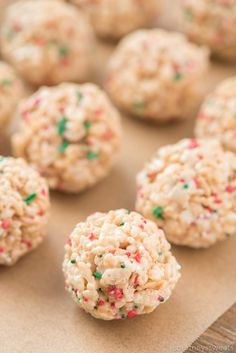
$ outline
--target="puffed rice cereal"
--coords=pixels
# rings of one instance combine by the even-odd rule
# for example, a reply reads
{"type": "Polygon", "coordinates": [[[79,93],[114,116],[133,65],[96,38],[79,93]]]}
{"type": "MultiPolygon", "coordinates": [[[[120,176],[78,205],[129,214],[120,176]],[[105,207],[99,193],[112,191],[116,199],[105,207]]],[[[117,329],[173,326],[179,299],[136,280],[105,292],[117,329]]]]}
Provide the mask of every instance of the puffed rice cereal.
{"type": "Polygon", "coordinates": [[[182,0],[181,6],[182,8],[182,27],[191,40],[202,45],[208,45],[211,49],[213,53],[222,58],[233,60],[236,58],[236,0],[182,0]]]}
{"type": "Polygon", "coordinates": [[[16,108],[16,107],[19,102],[23,97],[25,93],[24,85],[21,80],[16,74],[12,68],[7,64],[1,61],[0,62],[0,128],[9,121],[16,108]]]}
{"type": "Polygon", "coordinates": [[[111,56],[108,66],[106,81],[105,86],[112,99],[119,108],[135,116],[145,119],[151,119],[155,121],[165,121],[173,119],[188,118],[201,99],[204,91],[203,80],[208,68],[208,50],[197,46],[188,42],[182,34],[156,29],[151,30],[143,30],[137,31],[125,37],[111,56]]]}
{"type": "Polygon", "coordinates": [[[159,149],[152,159],[137,176],[137,193],[136,208],[143,216],[154,220],[165,232],[168,240],[173,243],[197,248],[207,247],[236,233],[236,201],[235,174],[236,168],[234,155],[230,152],[223,152],[220,143],[215,140],[209,140],[184,139],[176,144],[163,147],[159,149]]]}
{"type": "Polygon", "coordinates": [[[51,85],[66,81],[81,82],[86,80],[90,73],[92,66],[93,36],[92,29],[85,15],[74,7],[61,1],[55,0],[23,0],[10,5],[7,9],[2,23],[0,36],[1,40],[1,49],[3,57],[13,65],[21,76],[32,84],[37,86],[45,84],[51,85]]]}
{"type": "Polygon", "coordinates": [[[48,187],[45,181],[32,167],[28,166],[23,159],[15,159],[11,157],[0,157],[0,246],[0,265],[12,265],[22,256],[36,248],[42,241],[45,234],[45,228],[47,224],[49,216],[49,210],[50,204],[49,202],[48,187]]]}
{"type": "Polygon", "coordinates": [[[226,80],[219,84],[213,92],[207,97],[203,103],[198,115],[196,125],[195,132],[197,137],[202,138],[217,138],[221,143],[224,149],[229,150],[236,153],[236,77],[233,77],[226,80]]]}
{"type": "Polygon", "coordinates": [[[118,39],[136,29],[148,26],[157,16],[161,0],[85,0],[71,0],[71,2],[86,11],[91,19],[92,24],[96,32],[100,37],[114,39],[118,39]]]}
{"type": "Polygon", "coordinates": [[[166,301],[171,294],[180,276],[179,271],[180,267],[170,250],[170,246],[166,239],[162,230],[157,228],[154,222],[146,220],[138,213],[121,209],[104,213],[97,212],[89,217],[85,222],[78,223],[69,238],[66,246],[63,267],[65,278],[65,285],[75,302],[83,309],[96,318],[107,320],[130,318],[140,314],[150,313],[161,303],[166,301]]]}
{"type": "Polygon", "coordinates": [[[121,130],[119,114],[109,101],[105,93],[93,84],[87,84],[81,85],[66,83],[50,88],[44,87],[27,99],[20,105],[17,116],[21,118],[21,129],[12,137],[13,148],[15,155],[25,158],[32,165],[48,180],[50,188],[68,192],[79,192],[93,185],[108,174],[115,161],[121,142],[121,130]]]}

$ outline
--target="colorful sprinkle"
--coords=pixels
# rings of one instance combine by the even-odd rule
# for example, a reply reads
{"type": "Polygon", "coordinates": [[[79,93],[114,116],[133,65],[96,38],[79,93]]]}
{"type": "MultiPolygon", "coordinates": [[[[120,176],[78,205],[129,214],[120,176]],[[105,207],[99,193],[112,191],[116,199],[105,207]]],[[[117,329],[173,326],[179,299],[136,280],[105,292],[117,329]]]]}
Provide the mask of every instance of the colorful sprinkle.
{"type": "Polygon", "coordinates": [[[74,259],[72,259],[70,260],[71,264],[75,264],[76,262],[76,260],[74,259]]]}
{"type": "Polygon", "coordinates": [[[67,116],[63,116],[59,121],[57,127],[58,135],[61,136],[63,135],[66,129],[66,125],[68,120],[66,117],[67,116]]]}
{"type": "Polygon", "coordinates": [[[136,309],[134,309],[130,310],[127,314],[127,317],[131,318],[137,315],[137,313],[136,309]]]}
{"type": "Polygon", "coordinates": [[[114,288],[109,289],[108,292],[109,295],[114,296],[115,299],[117,300],[121,300],[123,297],[123,290],[119,288],[114,287],[114,288]]]}
{"type": "Polygon", "coordinates": [[[102,278],[102,274],[98,272],[94,272],[93,275],[95,278],[101,279],[102,278]]]}
{"type": "Polygon", "coordinates": [[[195,139],[191,139],[188,146],[189,149],[194,149],[200,146],[199,145],[199,144],[197,140],[195,139]]]}
{"type": "Polygon", "coordinates": [[[29,195],[29,196],[24,199],[24,201],[26,204],[30,204],[36,197],[37,196],[36,193],[33,193],[29,195]]]}
{"type": "Polygon", "coordinates": [[[138,252],[137,252],[134,257],[135,261],[139,263],[141,262],[141,258],[142,258],[141,254],[138,252]]]}
{"type": "Polygon", "coordinates": [[[5,79],[1,81],[1,85],[4,86],[11,86],[12,82],[12,80],[6,79],[5,79]]]}
{"type": "Polygon", "coordinates": [[[123,263],[119,266],[123,269],[126,268],[125,264],[123,263]]]}
{"type": "Polygon", "coordinates": [[[125,222],[121,222],[119,226],[124,226],[125,222]]]}
{"type": "Polygon", "coordinates": [[[83,125],[85,129],[85,130],[89,130],[91,126],[91,123],[89,121],[85,121],[83,124],[83,125]]]}
{"type": "Polygon", "coordinates": [[[64,141],[59,147],[58,149],[61,154],[63,154],[66,150],[68,147],[70,143],[68,141],[64,141]]]}
{"type": "Polygon", "coordinates": [[[174,78],[175,81],[179,81],[185,76],[180,72],[176,72],[174,78]]]}
{"type": "Polygon", "coordinates": [[[146,105],[145,102],[134,102],[133,105],[134,110],[136,111],[140,111],[140,112],[144,110],[145,110],[146,105]]]}
{"type": "Polygon", "coordinates": [[[8,229],[10,225],[10,221],[8,219],[4,219],[3,221],[2,219],[2,227],[5,231],[6,230],[8,229]]]}
{"type": "Polygon", "coordinates": [[[58,50],[60,57],[64,58],[69,54],[69,50],[66,46],[62,46],[58,48],[60,49],[58,50]]]}
{"type": "Polygon", "coordinates": [[[87,159],[90,160],[94,160],[98,158],[99,157],[99,153],[98,152],[94,152],[90,151],[87,153],[87,159]]]}
{"type": "Polygon", "coordinates": [[[76,97],[77,95],[78,102],[80,102],[83,96],[81,92],[82,91],[77,90],[76,93],[76,97]]]}
{"type": "Polygon", "coordinates": [[[162,206],[158,206],[152,210],[152,215],[156,217],[156,218],[160,220],[164,220],[164,208],[162,206]]]}
{"type": "Polygon", "coordinates": [[[229,193],[233,193],[235,191],[235,187],[231,185],[227,185],[225,190],[229,193]]]}
{"type": "Polygon", "coordinates": [[[98,300],[97,305],[100,306],[104,305],[105,303],[105,301],[103,300],[98,300]]]}

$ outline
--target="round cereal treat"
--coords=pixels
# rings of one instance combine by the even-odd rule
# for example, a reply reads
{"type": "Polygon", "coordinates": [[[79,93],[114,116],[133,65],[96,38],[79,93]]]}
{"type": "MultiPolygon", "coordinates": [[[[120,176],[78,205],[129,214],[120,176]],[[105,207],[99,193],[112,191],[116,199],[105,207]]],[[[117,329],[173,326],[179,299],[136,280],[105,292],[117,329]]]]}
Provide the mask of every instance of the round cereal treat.
{"type": "Polygon", "coordinates": [[[71,294],[75,302],[88,313],[97,318],[107,320],[129,318],[141,314],[150,313],[161,303],[168,299],[180,276],[179,271],[180,267],[170,250],[170,246],[165,237],[163,231],[156,226],[154,222],[144,219],[140,214],[122,209],[103,213],[97,212],[87,218],[85,222],[78,223],[69,238],[66,246],[63,267],[66,288],[71,294]]]}
{"type": "Polygon", "coordinates": [[[24,86],[22,82],[11,67],[7,64],[1,61],[0,62],[0,128],[9,120],[21,98],[23,98],[24,94],[24,86]]]}
{"type": "Polygon", "coordinates": [[[96,32],[100,37],[114,39],[118,39],[130,32],[136,29],[148,26],[157,16],[160,4],[160,0],[85,0],[72,0],[70,1],[86,11],[91,19],[92,24],[96,32]]]}
{"type": "Polygon", "coordinates": [[[234,157],[232,153],[223,151],[219,142],[215,140],[206,140],[184,139],[176,144],[163,147],[159,149],[152,159],[137,176],[137,183],[138,187],[136,205],[136,209],[146,217],[153,220],[164,229],[168,240],[175,244],[184,245],[196,248],[207,247],[236,233],[236,199],[235,176],[236,166],[234,157]]]}
{"type": "Polygon", "coordinates": [[[208,45],[211,49],[213,53],[220,57],[230,60],[234,60],[236,57],[236,13],[235,9],[236,5],[236,0],[181,0],[181,6],[182,14],[181,19],[182,27],[189,37],[192,40],[200,44],[208,45]]]}
{"type": "Polygon", "coordinates": [[[165,121],[173,119],[187,118],[192,111],[199,102],[203,92],[203,79],[208,67],[208,52],[206,48],[199,48],[194,44],[188,43],[186,39],[182,34],[156,29],[152,30],[143,30],[132,33],[122,40],[113,54],[108,65],[107,76],[105,84],[106,88],[116,105],[125,111],[140,118],[149,119],[156,121],[165,121]]]}
{"type": "Polygon", "coordinates": [[[202,138],[217,138],[221,143],[224,149],[229,150],[236,153],[236,82],[236,77],[234,77],[224,81],[220,84],[216,88],[205,100],[199,112],[196,124],[195,132],[197,137],[202,138]]]}
{"type": "Polygon", "coordinates": [[[121,142],[121,130],[119,114],[109,101],[105,93],[96,86],[92,84],[77,85],[77,84],[66,83],[55,87],[44,87],[23,102],[19,108],[17,116],[21,117],[22,127],[13,137],[12,142],[15,155],[23,157],[31,164],[36,167],[39,171],[48,181],[50,188],[68,192],[79,192],[91,186],[107,175],[115,161],[121,142]]]}
{"type": "Polygon", "coordinates": [[[73,6],[57,0],[23,0],[12,5],[7,9],[3,20],[0,36],[1,40],[1,48],[3,57],[13,65],[22,77],[34,85],[41,85],[45,84],[50,85],[59,83],[65,81],[72,81],[79,82],[87,80],[92,64],[93,36],[91,27],[87,19],[84,14],[76,10],[73,6]]]}
{"type": "Polygon", "coordinates": [[[48,187],[46,181],[31,167],[22,159],[16,159],[9,157],[0,157],[0,246],[0,265],[13,265],[18,259],[38,246],[42,241],[45,234],[45,228],[47,224],[49,215],[49,202],[48,187]]]}

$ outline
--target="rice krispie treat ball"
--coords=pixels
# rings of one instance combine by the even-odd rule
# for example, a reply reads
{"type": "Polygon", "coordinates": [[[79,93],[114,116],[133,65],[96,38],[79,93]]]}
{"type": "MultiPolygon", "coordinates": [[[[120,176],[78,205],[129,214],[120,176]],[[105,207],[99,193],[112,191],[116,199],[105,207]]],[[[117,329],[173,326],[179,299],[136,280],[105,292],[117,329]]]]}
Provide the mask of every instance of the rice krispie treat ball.
{"type": "Polygon", "coordinates": [[[201,98],[203,91],[203,80],[207,70],[208,64],[208,51],[204,48],[200,48],[193,44],[187,42],[186,38],[181,34],[157,29],[152,30],[143,30],[132,33],[122,40],[113,54],[108,65],[106,87],[111,97],[118,107],[131,114],[144,119],[151,119],[157,121],[166,121],[172,119],[187,118],[198,103],[201,98]]]}
{"type": "Polygon", "coordinates": [[[73,81],[78,82],[86,80],[91,69],[93,44],[93,36],[91,27],[87,19],[84,14],[76,10],[73,6],[57,0],[24,0],[11,5],[7,10],[1,27],[1,48],[3,57],[14,66],[22,77],[34,85],[41,85],[46,84],[51,85],[66,81],[73,81]]]}
{"type": "Polygon", "coordinates": [[[198,115],[195,131],[197,137],[202,138],[217,138],[221,142],[224,149],[229,150],[236,153],[236,77],[234,77],[224,81],[216,87],[216,89],[205,99],[198,115]]]}
{"type": "Polygon", "coordinates": [[[171,253],[169,244],[166,240],[163,231],[152,222],[145,219],[138,213],[121,209],[104,213],[95,213],[76,226],[69,238],[66,246],[63,267],[66,288],[70,293],[75,302],[88,313],[97,318],[106,320],[130,318],[140,314],[150,313],[161,303],[168,299],[180,276],[179,271],[180,267],[171,253]]]}
{"type": "Polygon", "coordinates": [[[0,62],[0,128],[11,118],[11,116],[14,112],[16,107],[20,100],[24,95],[24,86],[22,82],[11,67],[7,64],[1,61],[0,62]]]}
{"type": "Polygon", "coordinates": [[[92,24],[97,34],[98,35],[105,38],[118,39],[130,32],[136,29],[148,26],[157,16],[161,0],[85,0],[71,0],[71,2],[77,5],[88,13],[91,19],[92,24]]]}
{"type": "Polygon", "coordinates": [[[107,175],[115,161],[121,142],[121,130],[119,114],[109,101],[105,93],[93,84],[87,84],[81,85],[66,83],[55,87],[44,87],[23,102],[18,111],[18,115],[22,120],[21,129],[13,137],[12,141],[15,154],[24,158],[31,164],[37,168],[41,174],[48,180],[50,188],[68,192],[79,192],[91,186],[107,175]]]}
{"type": "Polygon", "coordinates": [[[32,167],[28,166],[23,159],[16,159],[9,157],[0,157],[0,246],[0,265],[13,265],[18,259],[38,246],[42,241],[45,234],[45,228],[47,224],[49,215],[49,202],[48,187],[46,182],[32,167]]]}
{"type": "Polygon", "coordinates": [[[152,159],[137,176],[137,183],[138,187],[136,205],[136,209],[146,217],[155,221],[165,232],[168,240],[176,244],[190,246],[196,248],[207,247],[236,233],[236,200],[235,175],[236,167],[233,153],[223,151],[218,141],[214,140],[204,141],[192,139],[184,139],[176,144],[163,147],[159,149],[152,159]]]}
{"type": "Polygon", "coordinates": [[[236,0],[182,0],[182,24],[183,28],[191,40],[192,40],[200,44],[208,45],[211,49],[213,53],[223,58],[232,60],[236,58],[236,0]]]}

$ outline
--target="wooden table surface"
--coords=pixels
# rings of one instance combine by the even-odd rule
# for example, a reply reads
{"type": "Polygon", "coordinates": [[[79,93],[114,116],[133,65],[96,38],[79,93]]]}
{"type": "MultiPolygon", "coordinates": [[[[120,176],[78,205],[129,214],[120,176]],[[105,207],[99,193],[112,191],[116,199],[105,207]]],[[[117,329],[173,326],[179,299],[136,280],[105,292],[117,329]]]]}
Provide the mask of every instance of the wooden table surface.
{"type": "Polygon", "coordinates": [[[215,352],[218,353],[236,353],[236,303],[224,314],[209,327],[185,352],[186,353],[208,352],[211,353],[215,352]]]}

